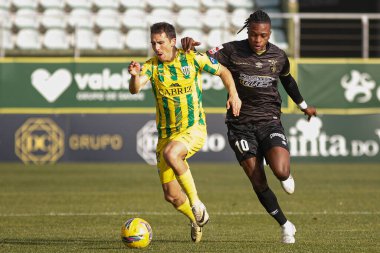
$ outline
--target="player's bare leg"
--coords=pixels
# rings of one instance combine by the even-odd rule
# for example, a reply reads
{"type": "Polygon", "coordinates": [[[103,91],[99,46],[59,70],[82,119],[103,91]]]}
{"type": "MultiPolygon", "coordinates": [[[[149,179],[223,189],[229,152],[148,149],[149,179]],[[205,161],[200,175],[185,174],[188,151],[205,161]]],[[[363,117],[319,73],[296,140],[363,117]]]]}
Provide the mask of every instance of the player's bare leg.
{"type": "Polygon", "coordinates": [[[176,141],[172,141],[165,147],[164,154],[164,158],[167,163],[173,170],[179,183],[189,199],[195,218],[197,222],[198,226],[204,226],[209,220],[209,216],[205,206],[199,199],[194,181],[191,172],[185,159],[187,153],[187,149],[183,143],[176,141]]]}
{"type": "Polygon", "coordinates": [[[200,242],[202,237],[202,227],[198,226],[193,213],[187,196],[183,193],[182,189],[177,180],[174,180],[170,182],[163,184],[162,187],[164,192],[165,200],[172,204],[177,210],[189,218],[191,227],[191,231],[190,235],[193,242],[200,242]]]}
{"type": "Polygon", "coordinates": [[[282,188],[283,188],[285,192],[289,194],[293,194],[295,189],[295,185],[294,180],[291,174],[290,173],[290,156],[288,151],[284,148],[277,146],[279,147],[273,147],[266,152],[266,159],[275,176],[280,180],[282,188]]]}

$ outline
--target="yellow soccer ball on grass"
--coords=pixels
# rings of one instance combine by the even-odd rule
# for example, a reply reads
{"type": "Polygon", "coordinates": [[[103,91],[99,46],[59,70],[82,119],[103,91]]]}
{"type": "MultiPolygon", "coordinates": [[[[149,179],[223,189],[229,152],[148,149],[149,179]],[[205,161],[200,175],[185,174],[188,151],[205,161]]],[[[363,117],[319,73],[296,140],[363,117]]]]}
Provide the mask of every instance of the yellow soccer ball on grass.
{"type": "Polygon", "coordinates": [[[122,240],[127,247],[132,248],[143,248],[147,247],[150,243],[152,239],[152,229],[149,223],[145,220],[141,218],[131,218],[126,221],[123,225],[121,231],[121,236],[122,240]]]}

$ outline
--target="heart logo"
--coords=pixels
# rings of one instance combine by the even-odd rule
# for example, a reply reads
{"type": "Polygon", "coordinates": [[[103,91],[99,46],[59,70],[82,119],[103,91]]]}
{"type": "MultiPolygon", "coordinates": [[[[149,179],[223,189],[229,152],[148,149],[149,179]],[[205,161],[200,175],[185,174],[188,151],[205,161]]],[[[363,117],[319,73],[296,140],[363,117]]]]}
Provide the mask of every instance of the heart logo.
{"type": "Polygon", "coordinates": [[[71,85],[72,79],[72,74],[66,69],[59,69],[52,74],[45,69],[37,69],[32,73],[31,78],[31,82],[34,88],[50,103],[54,103],[65,90],[71,85]]]}

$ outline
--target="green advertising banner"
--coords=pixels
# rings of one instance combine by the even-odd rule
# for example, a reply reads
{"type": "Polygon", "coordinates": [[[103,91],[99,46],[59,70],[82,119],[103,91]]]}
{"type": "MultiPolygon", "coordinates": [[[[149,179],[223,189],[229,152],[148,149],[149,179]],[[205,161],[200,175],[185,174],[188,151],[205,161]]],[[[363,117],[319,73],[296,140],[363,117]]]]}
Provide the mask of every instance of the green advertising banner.
{"type": "Polygon", "coordinates": [[[313,60],[299,60],[297,66],[298,81],[302,95],[313,103],[317,107],[321,109],[326,109],[335,110],[336,113],[354,109],[358,112],[363,113],[380,113],[380,61],[373,60],[369,61],[359,60],[345,60],[325,60],[321,61],[313,60]]]}
{"type": "MultiPolygon", "coordinates": [[[[155,104],[149,83],[139,94],[133,95],[128,91],[130,77],[127,67],[131,59],[123,58],[93,58],[89,59],[57,58],[11,58],[0,62],[0,112],[21,113],[38,111],[39,112],[50,112],[42,109],[52,109],[59,112],[68,113],[79,111],[83,113],[89,112],[94,113],[105,112],[100,109],[132,112],[146,108],[149,112],[153,112],[155,104]]],[[[202,77],[204,94],[203,103],[206,108],[214,108],[216,112],[224,112],[227,93],[220,78],[203,72],[202,77]]],[[[280,84],[284,107],[286,109],[288,100],[284,90],[280,84]]],[[[145,58],[134,59],[144,63],[145,58]]]]}
{"type": "Polygon", "coordinates": [[[291,159],[298,162],[313,162],[317,163],[322,162],[369,162],[380,163],[380,118],[378,114],[348,115],[320,115],[317,117],[312,117],[310,121],[307,121],[306,117],[294,114],[290,114],[282,116],[282,121],[287,134],[290,149],[291,159]]]}

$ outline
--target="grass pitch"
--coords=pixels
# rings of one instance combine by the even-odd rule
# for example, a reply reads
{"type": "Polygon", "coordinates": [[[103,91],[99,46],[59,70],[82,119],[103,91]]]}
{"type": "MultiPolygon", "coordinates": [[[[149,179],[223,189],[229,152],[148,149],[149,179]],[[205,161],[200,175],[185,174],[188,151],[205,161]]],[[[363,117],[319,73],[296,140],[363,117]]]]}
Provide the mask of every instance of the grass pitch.
{"type": "Polygon", "coordinates": [[[286,245],[279,243],[280,228],[259,203],[242,169],[236,164],[198,164],[190,162],[191,168],[201,198],[208,208],[211,220],[205,227],[202,243],[195,244],[190,241],[190,227],[186,218],[174,210],[171,205],[165,202],[157,174],[156,168],[143,164],[62,164],[47,166],[25,166],[21,164],[0,164],[0,252],[166,252],[311,252],[334,252],[338,253],[351,252],[380,252],[380,164],[292,164],[292,173],[296,181],[296,193],[290,196],[283,191],[268,167],[266,169],[271,188],[276,194],[282,208],[287,216],[297,227],[296,244],[286,245]],[[140,217],[146,219],[153,227],[153,240],[148,248],[140,250],[126,248],[120,240],[120,230],[122,223],[130,217],[140,217]]]}

